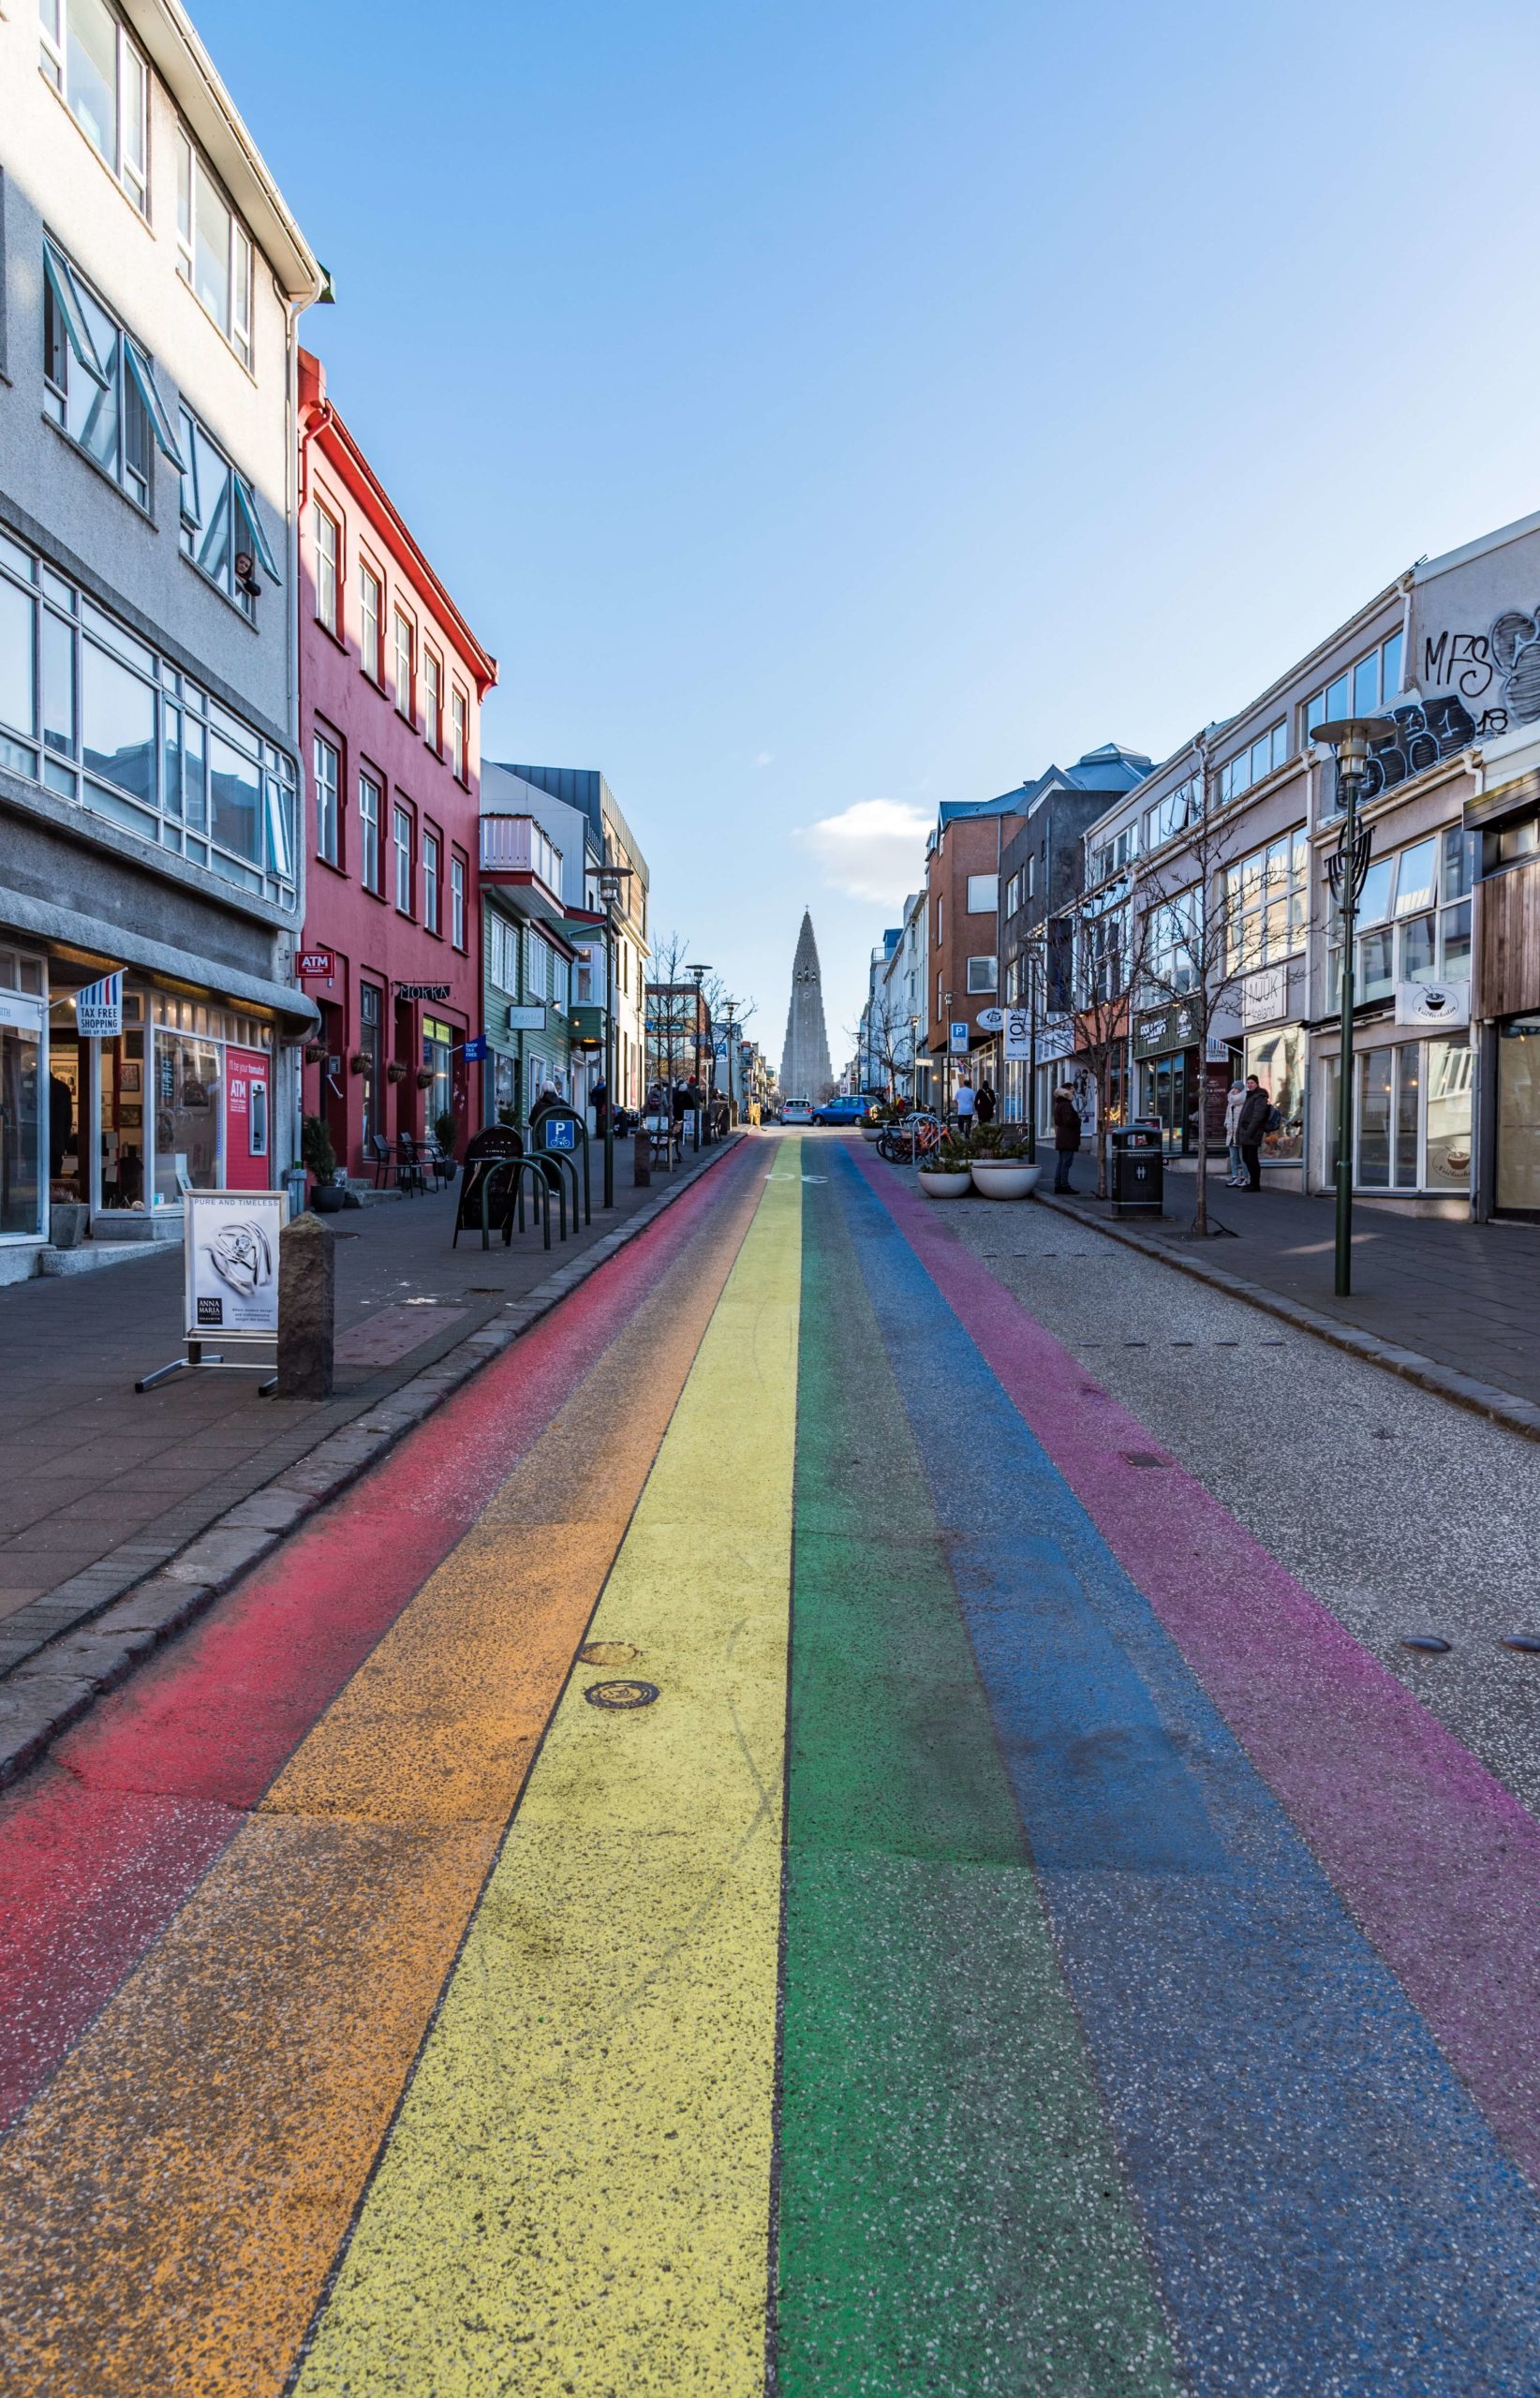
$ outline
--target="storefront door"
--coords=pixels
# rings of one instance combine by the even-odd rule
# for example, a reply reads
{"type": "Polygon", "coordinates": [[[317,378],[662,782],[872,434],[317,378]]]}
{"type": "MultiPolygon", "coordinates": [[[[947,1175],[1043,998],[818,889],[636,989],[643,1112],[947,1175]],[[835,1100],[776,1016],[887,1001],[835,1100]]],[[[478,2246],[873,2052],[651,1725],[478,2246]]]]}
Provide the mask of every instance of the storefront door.
{"type": "Polygon", "coordinates": [[[1145,1083],[1142,1114],[1159,1118],[1162,1128],[1162,1146],[1167,1155],[1190,1155],[1196,1146],[1196,1100],[1195,1078],[1189,1071],[1190,1058],[1195,1067],[1196,1052],[1177,1052],[1146,1061],[1141,1069],[1145,1083]]]}
{"type": "Polygon", "coordinates": [[[1540,1220],[1540,1015],[1513,1019],[1500,1026],[1497,1047],[1496,1209],[1502,1214],[1540,1220]]]}
{"type": "Polygon", "coordinates": [[[44,1171],[44,1011],[41,1001],[0,992],[0,1240],[37,1239],[43,1232],[47,1188],[44,1171]]]}

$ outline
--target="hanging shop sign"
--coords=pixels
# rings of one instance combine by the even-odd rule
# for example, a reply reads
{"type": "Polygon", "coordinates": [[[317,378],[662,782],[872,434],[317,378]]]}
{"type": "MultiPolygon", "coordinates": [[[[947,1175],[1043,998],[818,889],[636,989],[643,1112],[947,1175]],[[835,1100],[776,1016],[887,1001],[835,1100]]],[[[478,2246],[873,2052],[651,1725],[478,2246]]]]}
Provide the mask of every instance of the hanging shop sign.
{"type": "Polygon", "coordinates": [[[185,1334],[188,1340],[206,1340],[212,1331],[249,1339],[276,1339],[278,1326],[278,1251],[289,1198],[282,1191],[187,1191],[184,1197],[185,1334]]]}
{"type": "Polygon", "coordinates": [[[1003,1012],[1003,1056],[1007,1061],[1026,1061],[1031,1057],[1031,1022],[1029,1013],[1025,1010],[1009,1009],[1003,1012]]]}
{"type": "Polygon", "coordinates": [[[447,982],[397,982],[394,986],[397,998],[406,1000],[446,1002],[451,997],[451,984],[447,982]]]}
{"type": "Polygon", "coordinates": [[[543,1005],[528,1005],[510,1004],[507,1013],[507,1029],[511,1032],[526,1030],[538,1031],[545,1029],[547,1011],[543,1005]]]}
{"type": "Polygon", "coordinates": [[[335,954],[328,949],[313,949],[300,952],[296,969],[300,979],[333,979],[336,971],[335,954]]]}
{"type": "Polygon", "coordinates": [[[1399,1026],[1458,1029],[1470,1024],[1470,981],[1401,983],[1396,986],[1395,1022],[1399,1026]]]}
{"type": "Polygon", "coordinates": [[[1281,1020],[1286,1015],[1288,1001],[1288,971],[1286,964],[1260,970],[1245,977],[1241,984],[1241,1014],[1244,1027],[1249,1029],[1281,1020]]]}
{"type": "Polygon", "coordinates": [[[1190,1001],[1176,1001],[1160,1008],[1146,1011],[1134,1018],[1133,1041],[1133,1056],[1141,1060],[1194,1045],[1198,1038],[1197,1010],[1190,1001]]]}
{"type": "Polygon", "coordinates": [[[488,1056],[488,1040],[485,1034],[468,1037],[463,1045],[463,1056],[466,1062],[483,1061],[488,1056]]]}
{"type": "Polygon", "coordinates": [[[77,1029],[80,1037],[95,1039],[117,1039],[122,1033],[124,971],[119,970],[98,981],[85,986],[76,995],[77,1029]]]}
{"type": "Polygon", "coordinates": [[[976,1020],[978,1029],[982,1031],[991,1033],[999,1032],[1002,1028],[1005,1011],[999,1007],[989,1007],[979,1012],[976,1020]]]}

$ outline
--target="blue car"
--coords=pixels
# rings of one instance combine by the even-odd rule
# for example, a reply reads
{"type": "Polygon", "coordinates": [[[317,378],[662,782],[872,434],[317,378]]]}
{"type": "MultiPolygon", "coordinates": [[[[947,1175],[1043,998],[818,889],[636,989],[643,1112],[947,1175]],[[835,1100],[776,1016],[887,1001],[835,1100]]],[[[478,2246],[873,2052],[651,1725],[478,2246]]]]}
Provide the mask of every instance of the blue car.
{"type": "Polygon", "coordinates": [[[867,1095],[851,1094],[834,1097],[813,1112],[811,1120],[814,1125],[835,1126],[851,1128],[875,1119],[878,1103],[867,1095]]]}

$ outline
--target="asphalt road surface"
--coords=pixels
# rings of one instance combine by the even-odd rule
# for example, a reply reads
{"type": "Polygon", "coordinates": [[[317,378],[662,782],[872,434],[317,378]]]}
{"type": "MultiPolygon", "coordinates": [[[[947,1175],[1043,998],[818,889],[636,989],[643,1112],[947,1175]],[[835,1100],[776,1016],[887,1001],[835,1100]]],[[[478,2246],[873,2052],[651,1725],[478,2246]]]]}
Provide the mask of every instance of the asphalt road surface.
{"type": "Polygon", "coordinates": [[[857,1140],[786,1134],[746,1140],[650,1229],[73,1733],[0,1806],[0,2385],[7,2397],[696,2398],[1291,2393],[1461,2398],[1540,2391],[1540,1659],[1503,1641],[1540,1631],[1540,1450],[1030,1205],[928,1204],[857,1140]]]}

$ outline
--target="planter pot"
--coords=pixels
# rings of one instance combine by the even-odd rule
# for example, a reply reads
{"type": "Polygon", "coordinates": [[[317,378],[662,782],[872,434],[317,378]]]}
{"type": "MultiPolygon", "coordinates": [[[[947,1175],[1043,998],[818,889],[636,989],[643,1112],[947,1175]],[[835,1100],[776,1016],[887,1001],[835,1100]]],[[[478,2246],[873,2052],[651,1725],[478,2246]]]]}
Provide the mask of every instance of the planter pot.
{"type": "Polygon", "coordinates": [[[346,1205],[348,1194],[345,1188],[334,1183],[322,1183],[316,1186],[311,1196],[311,1206],[314,1211],[320,1214],[339,1213],[346,1205]]]}
{"type": "Polygon", "coordinates": [[[880,1138],[886,1128],[881,1125],[863,1124],[860,1128],[862,1139],[874,1145],[880,1138]]]}
{"type": "Polygon", "coordinates": [[[982,1195],[996,1199],[1009,1200],[1025,1198],[1035,1190],[1041,1172],[1040,1166],[1032,1162],[1000,1160],[974,1162],[970,1170],[972,1183],[982,1195]]]}
{"type": "Polygon", "coordinates": [[[966,1167],[959,1170],[920,1170],[917,1177],[922,1194],[930,1199],[955,1199],[967,1195],[972,1188],[971,1172],[966,1167]]]}
{"type": "Polygon", "coordinates": [[[78,1246],[85,1235],[89,1221],[89,1206],[82,1203],[54,1202],[50,1208],[50,1242],[55,1249],[71,1250],[78,1246]]]}

